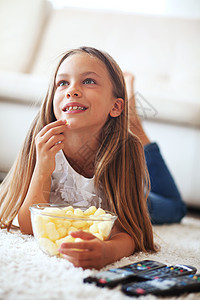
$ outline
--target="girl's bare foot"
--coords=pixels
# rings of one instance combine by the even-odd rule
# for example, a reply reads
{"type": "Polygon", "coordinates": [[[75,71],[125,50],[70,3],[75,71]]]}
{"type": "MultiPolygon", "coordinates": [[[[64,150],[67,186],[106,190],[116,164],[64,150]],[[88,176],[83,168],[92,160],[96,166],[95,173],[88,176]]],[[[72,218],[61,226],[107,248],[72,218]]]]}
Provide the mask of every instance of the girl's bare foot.
{"type": "Polygon", "coordinates": [[[144,130],[140,119],[138,115],[136,110],[136,106],[134,92],[134,77],[132,73],[128,72],[123,72],[126,85],[127,93],[128,98],[129,124],[130,131],[139,137],[143,145],[150,143],[150,141],[146,134],[144,130]]]}
{"type": "Polygon", "coordinates": [[[125,72],[123,73],[126,85],[127,91],[128,99],[132,98],[134,95],[134,79],[135,79],[132,73],[128,72],[125,72]]]}

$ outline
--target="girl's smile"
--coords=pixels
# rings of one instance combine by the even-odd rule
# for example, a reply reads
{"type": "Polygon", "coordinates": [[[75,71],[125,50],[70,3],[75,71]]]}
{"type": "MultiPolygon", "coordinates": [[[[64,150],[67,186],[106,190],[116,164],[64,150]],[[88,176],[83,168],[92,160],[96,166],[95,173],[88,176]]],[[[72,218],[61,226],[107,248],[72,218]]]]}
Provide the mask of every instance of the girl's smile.
{"type": "Polygon", "coordinates": [[[80,103],[76,102],[72,102],[68,103],[65,105],[64,106],[62,110],[64,110],[62,111],[68,114],[81,113],[88,109],[88,108],[80,103]]]}

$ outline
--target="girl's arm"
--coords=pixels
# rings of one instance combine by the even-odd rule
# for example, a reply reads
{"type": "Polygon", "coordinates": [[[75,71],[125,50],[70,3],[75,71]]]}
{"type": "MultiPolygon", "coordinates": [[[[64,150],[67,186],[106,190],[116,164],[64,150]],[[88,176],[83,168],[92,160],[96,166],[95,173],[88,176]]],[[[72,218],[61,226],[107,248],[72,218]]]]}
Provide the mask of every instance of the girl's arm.
{"type": "Polygon", "coordinates": [[[63,148],[63,142],[64,138],[63,133],[66,126],[66,121],[59,120],[59,121],[54,122],[47,125],[40,131],[36,137],[35,141],[36,149],[36,163],[35,167],[29,187],[26,197],[19,211],[18,215],[18,219],[20,230],[24,233],[28,234],[32,234],[32,229],[31,222],[30,213],[29,209],[30,205],[40,203],[45,203],[49,202],[49,196],[51,185],[51,175],[55,168],[55,156],[57,152],[63,148]]]}
{"type": "Polygon", "coordinates": [[[76,250],[73,243],[62,243],[59,252],[64,254],[65,258],[69,260],[76,267],[89,268],[93,268],[100,269],[106,265],[114,262],[124,257],[127,257],[133,254],[135,250],[135,243],[131,236],[125,232],[118,232],[113,235],[110,239],[106,241],[102,241],[91,234],[83,231],[78,231],[70,233],[73,237],[82,239],[85,241],[76,243],[76,250]]]}
{"type": "Polygon", "coordinates": [[[25,234],[33,234],[31,222],[31,218],[29,208],[32,204],[41,203],[48,203],[49,201],[49,195],[51,183],[51,178],[46,179],[44,176],[42,176],[37,168],[35,168],[31,181],[28,192],[24,201],[18,213],[18,220],[21,232],[25,234]]]}

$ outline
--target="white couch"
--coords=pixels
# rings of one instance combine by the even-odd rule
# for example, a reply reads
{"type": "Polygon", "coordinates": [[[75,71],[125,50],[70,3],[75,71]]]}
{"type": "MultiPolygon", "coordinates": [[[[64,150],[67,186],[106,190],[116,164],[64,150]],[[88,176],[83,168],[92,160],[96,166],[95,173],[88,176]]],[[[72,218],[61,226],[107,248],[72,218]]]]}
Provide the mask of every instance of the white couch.
{"type": "Polygon", "coordinates": [[[62,10],[55,10],[46,0],[1,0],[0,5],[0,129],[0,169],[1,175],[8,172],[21,146],[28,128],[36,113],[47,88],[49,78],[58,56],[67,49],[84,45],[93,46],[106,51],[110,53],[124,70],[133,72],[136,78],[135,88],[139,113],[143,119],[145,127],[152,141],[157,141],[186,203],[191,206],[200,207],[200,177],[199,173],[200,161],[200,80],[200,20],[192,19],[160,18],[162,17],[109,12],[63,8],[62,10]]]}

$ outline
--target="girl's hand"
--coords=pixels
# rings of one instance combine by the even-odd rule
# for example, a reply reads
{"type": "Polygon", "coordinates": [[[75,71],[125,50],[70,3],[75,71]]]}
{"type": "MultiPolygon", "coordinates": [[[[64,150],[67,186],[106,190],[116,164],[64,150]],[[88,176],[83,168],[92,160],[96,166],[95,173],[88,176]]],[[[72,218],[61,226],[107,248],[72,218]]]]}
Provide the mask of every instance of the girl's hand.
{"type": "Polygon", "coordinates": [[[81,242],[73,243],[75,242],[69,243],[62,243],[59,252],[65,256],[67,260],[71,262],[75,267],[82,267],[83,269],[90,268],[101,269],[106,263],[106,242],[99,239],[90,233],[85,232],[81,230],[78,231],[72,232],[71,231],[71,236],[75,238],[80,238],[84,240],[85,241],[81,242]]]}
{"type": "Polygon", "coordinates": [[[36,151],[36,169],[39,170],[39,173],[44,176],[51,176],[51,175],[55,168],[55,156],[57,152],[63,148],[64,134],[63,136],[64,131],[66,128],[66,121],[64,120],[60,120],[51,123],[45,126],[37,135],[35,139],[36,151]]]}

